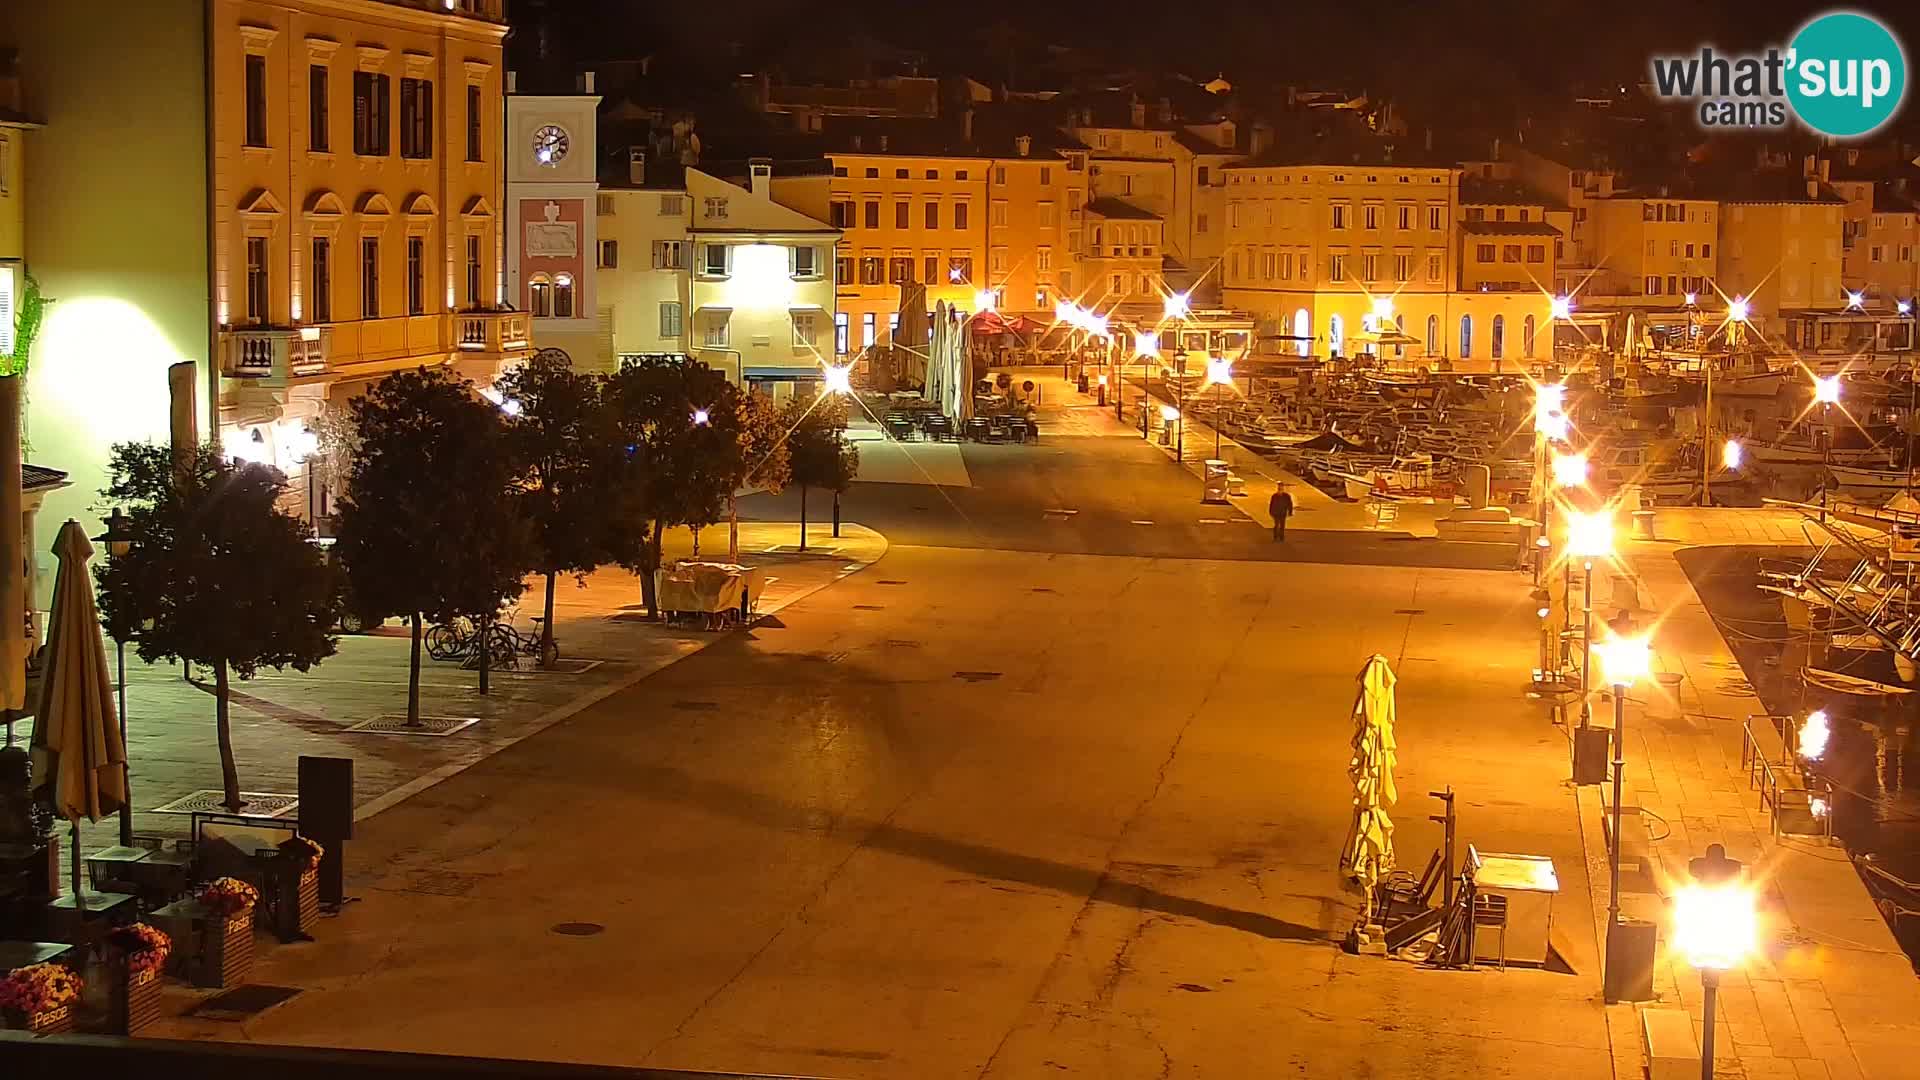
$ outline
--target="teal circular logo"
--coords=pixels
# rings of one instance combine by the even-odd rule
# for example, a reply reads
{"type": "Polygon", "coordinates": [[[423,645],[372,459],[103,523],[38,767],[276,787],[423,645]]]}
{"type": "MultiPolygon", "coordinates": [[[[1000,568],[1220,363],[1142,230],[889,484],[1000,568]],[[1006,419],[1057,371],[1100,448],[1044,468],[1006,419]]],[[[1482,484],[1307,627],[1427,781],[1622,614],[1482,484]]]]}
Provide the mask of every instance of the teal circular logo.
{"type": "Polygon", "coordinates": [[[1844,138],[1870,134],[1891,119],[1901,104],[1906,86],[1906,62],[1901,44],[1886,27],[1873,17],[1853,12],[1832,12],[1811,20],[1798,33],[1790,44],[1786,91],[1794,111],[1805,124],[1821,134],[1844,138]]]}

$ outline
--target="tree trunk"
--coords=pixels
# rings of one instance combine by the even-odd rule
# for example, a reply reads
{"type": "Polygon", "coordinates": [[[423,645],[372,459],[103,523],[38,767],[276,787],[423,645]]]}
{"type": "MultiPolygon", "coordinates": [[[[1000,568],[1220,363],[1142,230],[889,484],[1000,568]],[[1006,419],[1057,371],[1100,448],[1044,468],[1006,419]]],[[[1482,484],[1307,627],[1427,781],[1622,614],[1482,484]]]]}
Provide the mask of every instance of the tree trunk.
{"type": "Polygon", "coordinates": [[[840,537],[841,515],[840,492],[836,489],[833,494],[832,513],[832,535],[835,539],[840,537]]]}
{"type": "Polygon", "coordinates": [[[231,737],[229,710],[229,679],[227,662],[223,656],[214,660],[217,742],[221,762],[224,804],[230,813],[239,813],[244,805],[240,797],[239,784],[231,737]]]}
{"type": "Polygon", "coordinates": [[[646,556],[643,560],[642,591],[650,619],[660,619],[660,614],[655,577],[655,572],[660,568],[663,558],[663,539],[666,521],[657,519],[653,524],[651,536],[645,540],[646,556]]]}
{"type": "Polygon", "coordinates": [[[479,684],[479,693],[484,696],[488,694],[490,689],[489,679],[491,660],[491,627],[493,623],[491,618],[476,620],[479,628],[479,637],[477,647],[477,661],[479,684]]]}
{"type": "Polygon", "coordinates": [[[418,726],[420,722],[419,699],[422,640],[422,614],[417,611],[411,615],[411,654],[408,689],[407,726],[418,726]]]}
{"type": "Polygon", "coordinates": [[[729,512],[729,563],[739,564],[739,548],[737,496],[730,494],[728,498],[729,512]]]}
{"type": "Polygon", "coordinates": [[[542,624],[540,655],[541,667],[550,667],[557,654],[554,644],[554,610],[557,572],[549,570],[546,575],[546,584],[544,610],[544,620],[542,624]]]}
{"type": "Polygon", "coordinates": [[[808,489],[806,485],[802,485],[800,489],[801,496],[800,503],[800,536],[799,549],[803,551],[807,549],[807,499],[808,489]]]}

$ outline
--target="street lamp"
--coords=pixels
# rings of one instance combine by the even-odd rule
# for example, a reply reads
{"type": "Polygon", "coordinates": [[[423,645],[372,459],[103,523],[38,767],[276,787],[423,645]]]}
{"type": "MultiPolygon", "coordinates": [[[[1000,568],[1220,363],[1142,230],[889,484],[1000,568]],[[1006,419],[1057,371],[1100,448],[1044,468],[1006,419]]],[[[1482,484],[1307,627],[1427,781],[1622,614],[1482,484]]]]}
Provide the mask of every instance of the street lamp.
{"type": "MultiPolygon", "coordinates": [[[[1210,355],[1207,359],[1207,381],[1210,386],[1222,387],[1231,383],[1232,375],[1232,359],[1225,356],[1215,357],[1210,355]]],[[[1215,460],[1220,458],[1222,444],[1221,440],[1220,391],[1215,391],[1215,412],[1213,420],[1216,436],[1215,460]]]]}
{"type": "Polygon", "coordinates": [[[1701,1073],[1703,1080],[1711,1080],[1714,1068],[1715,1014],[1721,972],[1739,965],[1756,945],[1758,930],[1755,898],[1743,879],[1744,864],[1726,856],[1723,845],[1709,844],[1704,856],[1690,860],[1689,868],[1693,881],[1676,892],[1674,903],[1674,928],[1676,942],[1691,964],[1700,971],[1703,989],[1703,1021],[1701,1073]]]}
{"type": "Polygon", "coordinates": [[[1806,761],[1816,761],[1823,756],[1828,744],[1831,734],[1828,717],[1824,710],[1814,710],[1808,714],[1801,726],[1795,739],[1795,752],[1806,761]]]}
{"type": "Polygon", "coordinates": [[[1566,295],[1551,297],[1550,304],[1550,317],[1555,320],[1566,320],[1570,318],[1573,305],[1571,297],[1566,295]]]}
{"type": "MultiPolygon", "coordinates": [[[[1583,608],[1583,657],[1581,689],[1584,696],[1590,689],[1590,673],[1592,665],[1592,584],[1594,559],[1612,557],[1614,528],[1610,510],[1603,509],[1592,513],[1570,513],[1567,534],[1567,552],[1569,559],[1580,558],[1584,563],[1583,608]]],[[[1570,579],[1571,569],[1570,564],[1567,571],[1570,579]]]]}
{"type": "Polygon", "coordinates": [[[1190,300],[1187,293],[1172,293],[1163,299],[1163,318],[1168,319],[1184,319],[1190,314],[1190,300]]]}
{"type": "Polygon", "coordinates": [[[1722,461],[1723,466],[1729,470],[1736,470],[1740,468],[1744,457],[1744,449],[1741,443],[1736,440],[1729,439],[1723,446],[1722,461]]]}
{"type": "Polygon", "coordinates": [[[1553,482],[1557,488],[1572,488],[1584,485],[1588,478],[1588,459],[1584,453],[1561,454],[1554,452],[1551,462],[1553,482]]]}
{"type": "Polygon", "coordinates": [[[1832,407],[1841,401],[1841,377],[1837,375],[1816,376],[1814,382],[1814,401],[1821,406],[1824,432],[1821,484],[1821,522],[1825,522],[1830,482],[1831,452],[1834,435],[1831,417],[1832,407]]]}
{"type": "Polygon", "coordinates": [[[1621,807],[1623,783],[1625,702],[1628,689],[1647,676],[1650,665],[1650,652],[1647,639],[1615,636],[1598,646],[1605,676],[1614,691],[1614,724],[1612,734],[1612,842],[1609,853],[1610,877],[1607,954],[1603,977],[1604,998],[1610,1002],[1618,1000],[1618,982],[1625,976],[1617,952],[1625,947],[1616,941],[1616,932],[1620,924],[1619,895],[1621,856],[1621,807]]]}
{"type": "MultiPolygon", "coordinates": [[[[104,544],[110,562],[124,557],[130,552],[134,535],[131,529],[129,520],[120,508],[115,507],[105,521],[106,531],[93,538],[95,542],[104,544]]],[[[116,681],[120,730],[123,748],[127,740],[125,641],[116,635],[116,681]]],[[[133,826],[130,793],[130,768],[128,785],[129,797],[123,801],[119,811],[120,846],[133,846],[133,826]]]]}
{"type": "Polygon", "coordinates": [[[830,364],[823,364],[822,376],[825,391],[830,394],[838,394],[851,395],[851,365],[837,366],[830,364]]]}
{"type": "Polygon", "coordinates": [[[1176,462],[1183,462],[1184,429],[1185,385],[1184,375],[1187,354],[1183,343],[1176,347],[1174,358],[1177,387],[1175,391],[1178,411],[1176,431],[1176,462]]]}

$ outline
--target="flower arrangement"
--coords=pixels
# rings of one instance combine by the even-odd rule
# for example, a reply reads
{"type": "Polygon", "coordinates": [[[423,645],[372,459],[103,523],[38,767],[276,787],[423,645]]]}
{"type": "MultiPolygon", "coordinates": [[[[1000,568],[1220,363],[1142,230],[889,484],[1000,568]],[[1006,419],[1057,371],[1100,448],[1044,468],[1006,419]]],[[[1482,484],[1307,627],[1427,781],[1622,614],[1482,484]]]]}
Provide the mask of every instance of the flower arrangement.
{"type": "Polygon", "coordinates": [[[220,877],[203,888],[198,897],[199,902],[219,914],[228,917],[239,915],[251,910],[259,900],[259,894],[256,888],[244,881],[231,877],[220,877]]]}
{"type": "Polygon", "coordinates": [[[146,923],[134,923],[111,931],[106,939],[109,947],[125,958],[129,975],[138,975],[150,972],[157,972],[163,968],[172,950],[172,942],[167,934],[146,923]]]}
{"type": "Polygon", "coordinates": [[[303,871],[314,868],[324,855],[324,848],[316,841],[303,835],[296,835],[279,845],[279,851],[303,871]]]}
{"type": "Polygon", "coordinates": [[[78,1001],[83,983],[70,969],[55,963],[39,963],[15,970],[0,980],[0,1009],[32,1016],[72,1006],[78,1001]]]}

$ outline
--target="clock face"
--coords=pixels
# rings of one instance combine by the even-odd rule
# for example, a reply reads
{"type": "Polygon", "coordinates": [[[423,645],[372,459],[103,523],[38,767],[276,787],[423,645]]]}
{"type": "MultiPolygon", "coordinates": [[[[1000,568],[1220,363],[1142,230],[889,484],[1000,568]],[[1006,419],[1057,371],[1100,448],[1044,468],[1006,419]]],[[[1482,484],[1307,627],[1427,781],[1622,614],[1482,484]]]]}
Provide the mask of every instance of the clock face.
{"type": "Polygon", "coordinates": [[[533,134],[532,145],[535,158],[539,164],[550,167],[557,166],[567,155],[569,148],[569,137],[566,131],[557,125],[549,124],[539,127],[533,134]]]}

